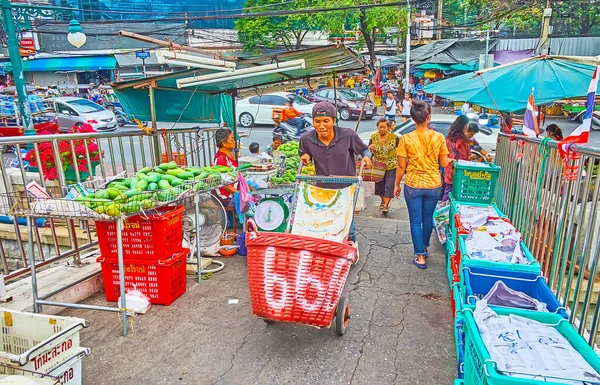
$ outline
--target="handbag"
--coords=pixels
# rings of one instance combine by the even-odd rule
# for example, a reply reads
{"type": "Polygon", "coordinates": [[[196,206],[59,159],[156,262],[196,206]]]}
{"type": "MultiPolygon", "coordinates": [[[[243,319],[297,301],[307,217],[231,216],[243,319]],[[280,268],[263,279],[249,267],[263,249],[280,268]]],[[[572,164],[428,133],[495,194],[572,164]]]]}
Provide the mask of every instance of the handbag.
{"type": "MultiPolygon", "coordinates": [[[[372,167],[368,168],[364,168],[363,172],[361,176],[362,176],[363,181],[374,182],[381,182],[384,178],[386,171],[386,164],[382,162],[372,161],[372,167]]],[[[360,162],[357,162],[357,167],[358,173],[360,169],[360,162]]]]}

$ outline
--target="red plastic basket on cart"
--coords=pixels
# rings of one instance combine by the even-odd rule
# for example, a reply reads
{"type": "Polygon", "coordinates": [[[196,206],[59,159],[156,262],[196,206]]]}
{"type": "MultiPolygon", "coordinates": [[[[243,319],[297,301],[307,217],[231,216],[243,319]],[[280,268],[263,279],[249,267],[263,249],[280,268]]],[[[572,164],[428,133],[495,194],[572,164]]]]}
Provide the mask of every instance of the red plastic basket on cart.
{"type": "MultiPolygon", "coordinates": [[[[122,238],[124,257],[128,260],[132,258],[138,260],[149,260],[156,261],[169,258],[174,254],[182,250],[183,230],[182,223],[185,207],[163,207],[157,209],[160,213],[134,216],[125,221],[123,225],[122,238]]],[[[96,228],[101,254],[107,258],[118,258],[116,226],[116,222],[96,221],[96,228]]]]}
{"type": "Polygon", "coordinates": [[[309,237],[282,233],[247,231],[246,238],[249,289],[253,314],[270,320],[303,324],[321,327],[330,327],[352,262],[355,257],[356,249],[350,245],[309,237]]]}
{"type": "MultiPolygon", "coordinates": [[[[190,249],[185,248],[168,259],[154,262],[142,260],[129,260],[124,262],[125,284],[126,291],[133,290],[133,286],[150,298],[152,304],[170,305],[173,301],[186,292],[186,262],[190,249]]],[[[119,284],[119,271],[117,259],[100,257],[96,260],[101,264],[106,301],[117,301],[120,295],[119,284]]]]}

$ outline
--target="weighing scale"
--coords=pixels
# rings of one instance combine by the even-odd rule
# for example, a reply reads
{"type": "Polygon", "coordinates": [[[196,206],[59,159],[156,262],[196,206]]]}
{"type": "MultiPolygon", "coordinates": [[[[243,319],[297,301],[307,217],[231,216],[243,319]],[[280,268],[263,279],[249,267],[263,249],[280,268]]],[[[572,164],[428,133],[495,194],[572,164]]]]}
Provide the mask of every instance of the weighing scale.
{"type": "Polygon", "coordinates": [[[289,215],[289,209],[285,202],[282,198],[264,198],[257,207],[254,215],[254,219],[260,231],[284,232],[287,226],[287,222],[289,215]]]}

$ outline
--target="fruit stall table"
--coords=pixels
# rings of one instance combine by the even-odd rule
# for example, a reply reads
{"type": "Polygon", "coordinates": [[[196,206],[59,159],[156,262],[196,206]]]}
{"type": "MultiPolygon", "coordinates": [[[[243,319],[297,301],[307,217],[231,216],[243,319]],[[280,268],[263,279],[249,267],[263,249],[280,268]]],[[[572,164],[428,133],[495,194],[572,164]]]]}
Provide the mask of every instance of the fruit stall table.
{"type": "MultiPolygon", "coordinates": [[[[160,214],[160,210],[186,200],[194,199],[195,213],[199,217],[199,195],[236,182],[237,172],[228,167],[218,166],[200,168],[196,167],[180,168],[173,161],[154,167],[145,167],[131,177],[121,176],[94,180],[73,185],[66,197],[53,198],[40,186],[34,183],[27,186],[28,194],[23,195],[9,194],[2,194],[0,208],[1,214],[26,217],[30,229],[32,219],[46,218],[87,221],[98,221],[97,229],[101,223],[114,223],[116,240],[116,253],[118,268],[120,303],[118,307],[99,306],[39,300],[34,255],[28,253],[31,272],[34,312],[39,312],[39,306],[44,305],[93,310],[108,311],[120,313],[124,336],[128,335],[127,316],[133,316],[127,306],[125,294],[123,231],[127,219],[137,215],[160,214]]],[[[197,252],[198,280],[202,275],[200,252],[197,252]]],[[[197,236],[197,250],[200,251],[200,240],[197,236]]],[[[32,236],[28,241],[33,249],[32,236]]]]}

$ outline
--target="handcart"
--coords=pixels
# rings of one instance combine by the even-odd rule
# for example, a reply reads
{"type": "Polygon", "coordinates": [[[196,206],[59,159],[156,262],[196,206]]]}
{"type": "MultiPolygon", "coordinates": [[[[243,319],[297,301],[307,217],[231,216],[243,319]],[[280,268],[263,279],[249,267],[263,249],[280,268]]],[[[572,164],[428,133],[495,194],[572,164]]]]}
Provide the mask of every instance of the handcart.
{"type": "Polygon", "coordinates": [[[308,185],[316,185],[324,187],[328,184],[341,185],[355,185],[352,203],[350,209],[353,213],[358,197],[358,192],[362,185],[362,177],[331,176],[327,177],[302,175],[298,172],[292,200],[291,213],[286,232],[259,232],[256,224],[251,220],[247,221],[246,244],[248,251],[248,274],[252,313],[264,319],[267,324],[278,322],[290,322],[323,328],[332,326],[335,317],[336,334],[340,336],[345,334],[350,318],[350,308],[348,296],[341,296],[351,265],[356,262],[357,252],[355,245],[350,242],[339,242],[303,235],[292,234],[291,230],[294,222],[300,189],[308,185]]]}

